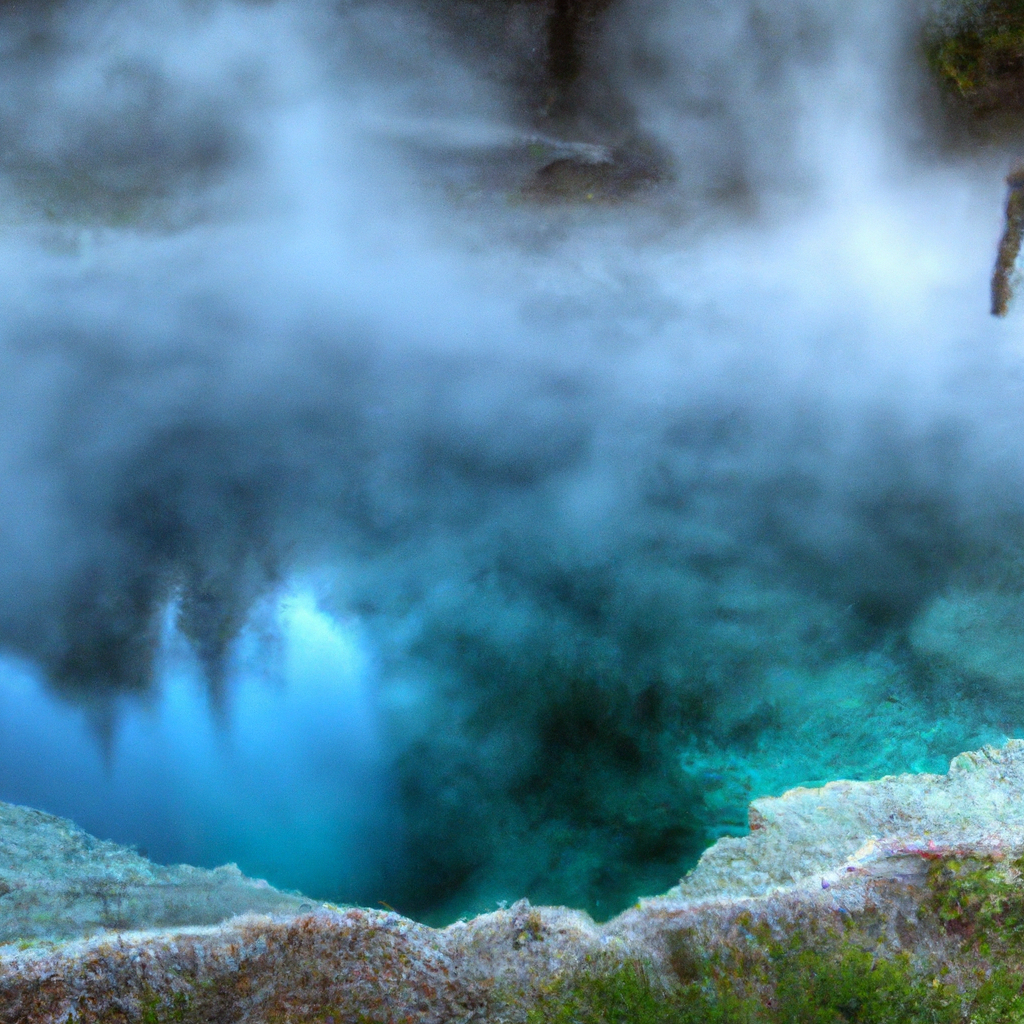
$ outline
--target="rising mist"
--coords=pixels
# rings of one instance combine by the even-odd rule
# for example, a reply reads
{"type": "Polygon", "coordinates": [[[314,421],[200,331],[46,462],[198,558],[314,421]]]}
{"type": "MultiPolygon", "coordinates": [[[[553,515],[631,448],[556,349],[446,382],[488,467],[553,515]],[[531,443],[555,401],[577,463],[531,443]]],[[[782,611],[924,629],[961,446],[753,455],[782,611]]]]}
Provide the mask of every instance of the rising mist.
{"type": "Polygon", "coordinates": [[[310,895],[390,903],[421,918],[442,919],[523,895],[606,913],[672,884],[716,835],[743,829],[746,798],[799,782],[937,766],[962,748],[1014,729],[1022,714],[1015,677],[951,658],[937,603],[963,592],[1004,595],[1015,627],[1024,505],[1020,316],[988,317],[988,283],[1016,134],[972,135],[948,112],[920,54],[921,28],[941,11],[882,3],[623,0],[582,9],[568,58],[553,60],[550,11],[540,3],[92,2],[0,6],[0,333],[0,640],[66,701],[88,708],[101,746],[128,700],[149,701],[169,607],[223,719],[242,672],[236,648],[266,602],[298,583],[339,620],[358,622],[371,662],[380,780],[363,791],[378,807],[359,871],[324,862],[310,895]],[[560,159],[568,184],[540,188],[560,159]]]}

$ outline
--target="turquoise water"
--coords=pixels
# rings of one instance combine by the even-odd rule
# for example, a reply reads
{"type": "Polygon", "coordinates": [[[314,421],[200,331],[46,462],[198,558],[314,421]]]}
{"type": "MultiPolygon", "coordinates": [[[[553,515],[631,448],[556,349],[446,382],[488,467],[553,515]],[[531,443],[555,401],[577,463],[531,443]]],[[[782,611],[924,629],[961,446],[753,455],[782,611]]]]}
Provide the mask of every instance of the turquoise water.
{"type": "MultiPolygon", "coordinates": [[[[672,885],[716,837],[745,834],[749,800],[836,778],[872,778],[903,771],[945,771],[953,754],[1021,733],[1021,701],[1005,648],[1020,627],[1015,619],[979,635],[969,601],[944,661],[935,651],[950,635],[918,637],[918,646],[930,644],[932,677],[925,689],[913,683],[905,663],[877,649],[827,665],[815,673],[776,669],[760,698],[748,695],[710,715],[693,706],[681,722],[629,723],[630,699],[599,712],[608,679],[575,696],[576,709],[555,711],[564,728],[583,729],[583,740],[566,733],[553,742],[571,762],[536,748],[536,736],[520,737],[551,774],[536,792],[508,777],[495,786],[478,779],[451,792],[464,762],[436,758],[453,747],[440,736],[428,743],[409,723],[409,683],[383,680],[370,635],[358,618],[325,613],[312,590],[291,588],[261,603],[235,645],[216,700],[188,643],[175,628],[173,605],[164,616],[151,693],[91,706],[62,701],[26,664],[5,660],[0,677],[0,798],[69,817],[94,834],[134,846],[156,861],[211,866],[235,861],[246,873],[324,900],[374,905],[396,903],[436,922],[483,910],[521,896],[585,907],[600,918],[672,885]],[[446,852],[414,845],[425,833],[440,842],[446,830],[457,853],[467,836],[492,851],[430,907],[417,892],[422,867],[446,852]],[[964,674],[963,659],[987,658],[988,672],[1010,672],[1008,678],[964,674]],[[581,718],[579,704],[599,710],[581,718]]],[[[496,764],[485,732],[480,747],[461,753],[479,767],[496,764]]],[[[930,616],[949,620],[948,598],[930,616]]],[[[439,721],[421,702],[414,716],[439,721]]]]}

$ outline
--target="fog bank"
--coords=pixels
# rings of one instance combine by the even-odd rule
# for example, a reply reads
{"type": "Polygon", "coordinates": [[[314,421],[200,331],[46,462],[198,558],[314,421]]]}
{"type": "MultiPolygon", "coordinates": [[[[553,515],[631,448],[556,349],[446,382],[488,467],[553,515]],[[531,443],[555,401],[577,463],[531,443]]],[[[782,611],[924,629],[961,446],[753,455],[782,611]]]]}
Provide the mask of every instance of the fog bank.
{"type": "Polygon", "coordinates": [[[1024,455],[1019,311],[1000,323],[988,316],[988,284],[1014,139],[966,145],[928,78],[916,43],[925,12],[883,4],[619,1],[591,24],[579,73],[557,104],[546,100],[544,11],[526,4],[95,3],[5,6],[0,13],[0,280],[0,639],[45,674],[53,691],[96,708],[151,689],[162,621],[172,603],[218,707],[244,686],[233,645],[258,606],[300,578],[325,611],[358,623],[373,658],[382,784],[365,790],[392,822],[401,857],[382,856],[349,891],[423,917],[452,915],[522,895],[608,912],[671,883],[717,833],[740,828],[746,788],[929,766],[1017,726],[1017,685],[964,646],[1013,644],[1015,618],[994,641],[934,605],[963,594],[1018,594],[1024,455]],[[533,187],[555,160],[584,183],[575,202],[533,187]]]}

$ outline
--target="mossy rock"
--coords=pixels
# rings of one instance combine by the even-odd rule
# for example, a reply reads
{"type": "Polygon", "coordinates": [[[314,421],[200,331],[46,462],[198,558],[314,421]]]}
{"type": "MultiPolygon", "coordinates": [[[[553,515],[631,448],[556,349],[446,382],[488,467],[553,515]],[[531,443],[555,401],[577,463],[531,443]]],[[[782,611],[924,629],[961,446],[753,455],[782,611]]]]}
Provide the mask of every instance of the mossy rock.
{"type": "MultiPolygon", "coordinates": [[[[856,929],[806,932],[795,922],[781,929],[748,920],[740,939],[719,937],[710,944],[683,933],[670,949],[674,978],[664,978],[651,964],[639,959],[595,955],[542,991],[527,1015],[527,1024],[997,1024],[1024,1024],[1024,974],[1017,949],[1005,946],[997,963],[983,965],[970,959],[967,946],[944,963],[903,952],[881,952],[862,948],[856,929]]],[[[1011,883],[994,876],[991,864],[964,869],[956,864],[936,871],[936,902],[949,911],[950,873],[973,892],[984,890],[983,902],[1011,883]]]]}
{"type": "Polygon", "coordinates": [[[1024,3],[1019,0],[988,0],[971,17],[940,30],[934,29],[927,34],[925,49],[929,64],[944,86],[947,96],[974,115],[982,117],[998,112],[1024,112],[1024,3]]]}

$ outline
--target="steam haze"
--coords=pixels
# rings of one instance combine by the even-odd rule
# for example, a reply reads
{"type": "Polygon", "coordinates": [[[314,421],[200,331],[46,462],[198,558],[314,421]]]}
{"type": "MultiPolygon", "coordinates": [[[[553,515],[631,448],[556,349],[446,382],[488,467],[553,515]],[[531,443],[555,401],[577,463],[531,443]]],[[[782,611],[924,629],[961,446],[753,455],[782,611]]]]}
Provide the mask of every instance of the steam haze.
{"type": "Polygon", "coordinates": [[[7,652],[45,675],[50,692],[89,711],[100,744],[109,744],[126,700],[150,701],[168,607],[223,720],[244,672],[236,648],[273,596],[301,583],[325,613],[359,623],[380,747],[359,871],[328,863],[300,879],[313,897],[388,902],[423,919],[442,919],[520,897],[579,905],[601,916],[670,886],[716,836],[743,828],[745,799],[804,781],[942,766],[958,750],[1013,732],[1022,715],[1015,675],[953,658],[944,609],[961,593],[1003,595],[1016,629],[1024,494],[1021,315],[990,319],[987,291],[1015,138],[969,138],[944,110],[918,50],[921,25],[935,10],[882,3],[619,0],[590,23],[566,110],[546,99],[544,8],[530,3],[91,2],[0,7],[0,637],[7,652]],[[643,187],[619,201],[541,201],[526,187],[544,162],[581,151],[643,170],[643,187]]]}

